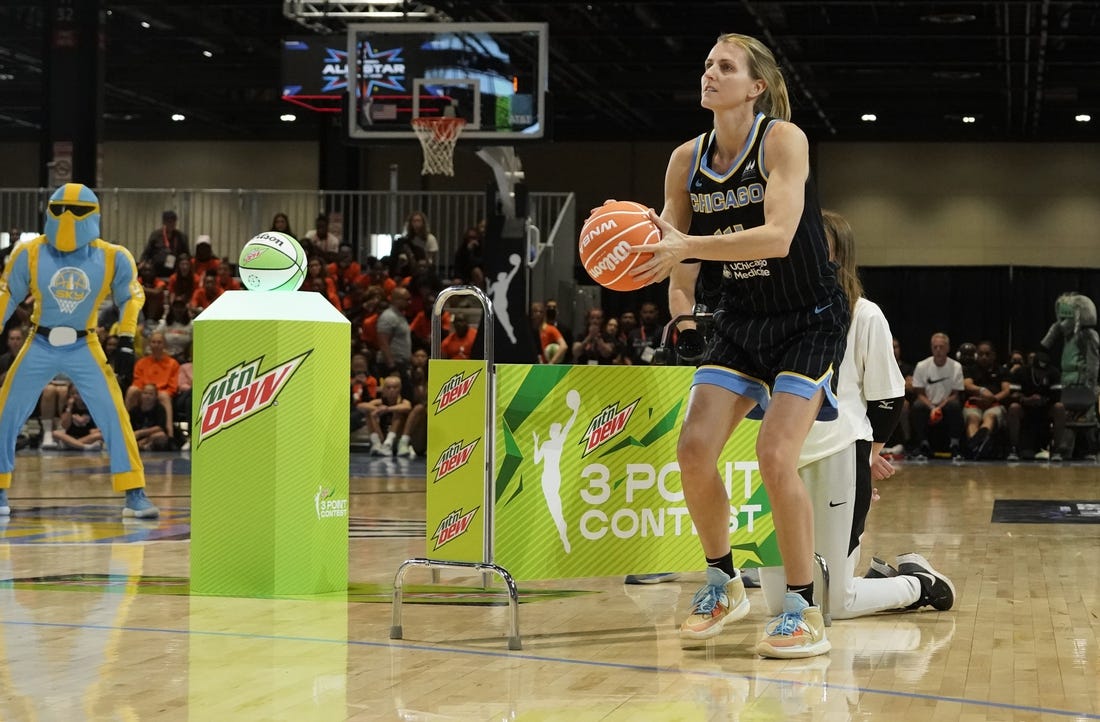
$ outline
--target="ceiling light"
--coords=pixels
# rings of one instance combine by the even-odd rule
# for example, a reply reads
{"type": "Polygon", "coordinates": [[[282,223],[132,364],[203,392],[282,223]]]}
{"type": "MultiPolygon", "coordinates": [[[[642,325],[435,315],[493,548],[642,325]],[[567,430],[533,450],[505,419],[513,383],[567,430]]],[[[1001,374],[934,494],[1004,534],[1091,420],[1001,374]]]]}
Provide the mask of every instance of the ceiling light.
{"type": "Polygon", "coordinates": [[[149,29],[151,26],[149,22],[147,21],[141,21],[140,23],[141,27],[145,29],[149,29]]]}
{"type": "Polygon", "coordinates": [[[866,113],[861,116],[861,120],[867,122],[873,122],[877,121],[877,116],[872,113],[866,113]]]}
{"type": "Polygon", "coordinates": [[[176,122],[184,121],[185,120],[185,116],[184,115],[179,113],[176,113],[171,116],[171,120],[175,121],[176,122]]]}
{"type": "Polygon", "coordinates": [[[296,121],[296,115],[289,113],[280,115],[280,120],[284,122],[292,122],[296,121]]]}
{"type": "Polygon", "coordinates": [[[1091,116],[1088,114],[1079,114],[1075,116],[1075,120],[1078,122],[1086,123],[1091,121],[1091,116]]]}
{"type": "Polygon", "coordinates": [[[971,124],[976,122],[976,118],[973,116],[963,116],[962,118],[962,122],[967,124],[971,124]]]}
{"type": "Polygon", "coordinates": [[[203,56],[207,58],[211,58],[213,57],[213,53],[209,50],[206,50],[202,51],[203,56]]]}
{"type": "Polygon", "coordinates": [[[960,24],[974,21],[977,16],[967,13],[945,12],[926,15],[920,17],[922,21],[934,24],[960,24]]]}
{"type": "Polygon", "coordinates": [[[0,71],[0,81],[9,81],[15,79],[15,75],[12,73],[0,71]]]}
{"type": "Polygon", "coordinates": [[[932,76],[938,79],[949,80],[969,80],[981,78],[981,72],[977,71],[942,70],[932,72],[932,76]]]}

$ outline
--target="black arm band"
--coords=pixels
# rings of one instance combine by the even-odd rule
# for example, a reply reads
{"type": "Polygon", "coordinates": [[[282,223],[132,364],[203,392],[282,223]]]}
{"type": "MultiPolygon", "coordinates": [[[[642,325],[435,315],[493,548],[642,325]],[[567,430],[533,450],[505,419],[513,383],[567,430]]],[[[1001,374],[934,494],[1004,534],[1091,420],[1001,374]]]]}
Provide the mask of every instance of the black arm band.
{"type": "Polygon", "coordinates": [[[903,408],[904,396],[891,399],[868,401],[867,416],[872,425],[874,442],[881,443],[886,443],[890,438],[901,417],[903,408]]]}

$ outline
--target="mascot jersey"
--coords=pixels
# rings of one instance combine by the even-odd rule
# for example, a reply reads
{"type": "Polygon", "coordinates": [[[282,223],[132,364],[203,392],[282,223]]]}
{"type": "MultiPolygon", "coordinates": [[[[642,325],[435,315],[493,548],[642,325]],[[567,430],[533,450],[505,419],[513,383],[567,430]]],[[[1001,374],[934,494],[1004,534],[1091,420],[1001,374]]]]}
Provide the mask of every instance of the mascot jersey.
{"type": "Polygon", "coordinates": [[[80,184],[65,184],[54,193],[48,204],[43,235],[15,246],[0,284],[0,307],[4,324],[29,293],[33,297],[32,334],[17,356],[0,391],[0,488],[10,487],[17,434],[33,410],[45,385],[58,373],[66,373],[76,385],[103,435],[109,453],[114,489],[120,491],[144,486],[143,467],[119,386],[95,332],[99,307],[109,296],[120,309],[120,334],[133,336],[145,297],[132,255],[125,248],[99,239],[99,200],[91,190],[80,184]]]}

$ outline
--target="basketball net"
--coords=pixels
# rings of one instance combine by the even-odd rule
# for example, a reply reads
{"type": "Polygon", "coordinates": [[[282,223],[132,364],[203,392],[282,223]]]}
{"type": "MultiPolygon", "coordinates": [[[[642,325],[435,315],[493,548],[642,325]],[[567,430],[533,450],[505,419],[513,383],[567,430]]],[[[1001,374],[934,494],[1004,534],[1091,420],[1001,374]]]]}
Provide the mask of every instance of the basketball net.
{"type": "Polygon", "coordinates": [[[423,151],[422,175],[430,174],[454,176],[453,160],[456,141],[467,123],[463,117],[418,117],[411,120],[412,127],[417,136],[423,151]]]}

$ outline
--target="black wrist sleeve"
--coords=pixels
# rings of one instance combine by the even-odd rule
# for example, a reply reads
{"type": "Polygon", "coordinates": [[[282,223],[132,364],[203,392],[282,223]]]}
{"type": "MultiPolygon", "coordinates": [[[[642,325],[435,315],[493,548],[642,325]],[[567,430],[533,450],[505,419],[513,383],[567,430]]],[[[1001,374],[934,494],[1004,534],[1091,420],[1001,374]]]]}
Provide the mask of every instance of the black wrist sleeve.
{"type": "Polygon", "coordinates": [[[871,423],[873,431],[873,441],[879,443],[886,443],[890,438],[901,417],[903,407],[904,395],[893,399],[873,400],[868,400],[867,416],[871,423]]]}

